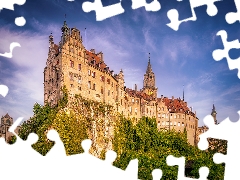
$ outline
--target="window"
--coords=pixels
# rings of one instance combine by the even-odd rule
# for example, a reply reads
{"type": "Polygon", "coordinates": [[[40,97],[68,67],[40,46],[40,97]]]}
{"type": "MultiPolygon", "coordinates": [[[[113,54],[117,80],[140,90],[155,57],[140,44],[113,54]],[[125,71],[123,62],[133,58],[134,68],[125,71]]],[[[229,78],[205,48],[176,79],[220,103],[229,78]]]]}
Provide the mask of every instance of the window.
{"type": "Polygon", "coordinates": [[[121,100],[121,106],[122,104],[122,98],[121,100]]]}
{"type": "Polygon", "coordinates": [[[88,88],[91,89],[91,81],[88,81],[88,88]]]}
{"type": "Polygon", "coordinates": [[[101,75],[100,80],[104,82],[105,81],[105,77],[103,75],[102,77],[101,75]]]}
{"type": "Polygon", "coordinates": [[[10,126],[11,124],[10,120],[8,120],[10,119],[6,120],[6,124],[10,126]]]}
{"type": "Polygon", "coordinates": [[[178,123],[174,122],[174,126],[178,125],[176,124],[178,123]]]}
{"type": "Polygon", "coordinates": [[[162,118],[165,118],[165,114],[162,114],[162,118]]]}
{"type": "Polygon", "coordinates": [[[178,122],[178,126],[180,126],[180,122],[178,122]]]}
{"type": "Polygon", "coordinates": [[[175,120],[176,119],[176,115],[174,115],[175,120]]]}
{"type": "Polygon", "coordinates": [[[80,72],[81,68],[81,64],[78,64],[78,69],[80,72]]]}
{"type": "Polygon", "coordinates": [[[103,87],[101,87],[101,94],[103,94],[103,87]]]}
{"type": "Polygon", "coordinates": [[[96,84],[93,84],[93,88],[91,89],[96,90],[96,84]]]}
{"type": "Polygon", "coordinates": [[[73,88],[74,87],[73,84],[70,84],[70,87],[73,88]]]}
{"type": "Polygon", "coordinates": [[[73,68],[74,66],[74,61],[70,60],[70,67],[73,68]]]}
{"type": "Polygon", "coordinates": [[[131,108],[130,106],[129,111],[132,112],[132,107],[131,108]]]}
{"type": "Polygon", "coordinates": [[[137,108],[135,108],[135,112],[137,113],[137,108]]]}
{"type": "Polygon", "coordinates": [[[164,122],[163,120],[162,125],[165,125],[165,121],[164,122]]]}
{"type": "Polygon", "coordinates": [[[132,102],[134,102],[134,98],[133,97],[132,102]]]}
{"type": "Polygon", "coordinates": [[[78,78],[78,82],[80,85],[81,81],[81,76],[79,76],[78,78]]]}
{"type": "Polygon", "coordinates": [[[78,90],[81,90],[81,88],[82,87],[78,86],[78,90]]]}
{"type": "Polygon", "coordinates": [[[166,114],[166,118],[168,118],[168,114],[166,114]]]}
{"type": "Polygon", "coordinates": [[[172,122],[170,122],[170,126],[172,126],[172,122]]]}
{"type": "Polygon", "coordinates": [[[73,74],[71,72],[69,75],[70,77],[70,81],[71,81],[75,80],[73,78],[73,74]]]}
{"type": "Polygon", "coordinates": [[[161,114],[158,114],[159,119],[161,116],[161,114]]]}
{"type": "Polygon", "coordinates": [[[110,96],[110,90],[108,90],[108,96],[110,96]]]}
{"type": "Polygon", "coordinates": [[[164,111],[164,107],[162,107],[162,111],[164,111]]]}
{"type": "Polygon", "coordinates": [[[112,88],[113,86],[113,81],[112,83],[112,88]]]}
{"type": "Polygon", "coordinates": [[[94,72],[92,72],[92,77],[95,78],[96,73],[94,72]]]}
{"type": "Polygon", "coordinates": [[[182,126],[184,126],[184,122],[182,122],[182,126]]]}
{"type": "Polygon", "coordinates": [[[107,79],[107,83],[110,84],[110,79],[107,79]]]}

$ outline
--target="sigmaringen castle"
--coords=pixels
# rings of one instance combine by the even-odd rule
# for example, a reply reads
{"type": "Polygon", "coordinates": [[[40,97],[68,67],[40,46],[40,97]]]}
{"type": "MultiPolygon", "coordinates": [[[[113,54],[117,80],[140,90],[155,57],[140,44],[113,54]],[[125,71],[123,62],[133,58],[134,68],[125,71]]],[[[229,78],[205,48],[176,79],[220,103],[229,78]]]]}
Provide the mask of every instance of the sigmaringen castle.
{"type": "MultiPolygon", "coordinates": [[[[82,37],[79,30],[75,28],[70,29],[64,20],[64,23],[61,29],[62,33],[61,40],[58,45],[54,43],[54,39],[52,33],[49,37],[49,49],[47,61],[44,70],[44,102],[54,106],[62,96],[61,88],[65,85],[68,90],[70,95],[79,94],[85,98],[105,103],[113,106],[114,110],[122,114],[123,116],[138,119],[143,116],[156,118],[158,130],[167,130],[174,129],[178,132],[182,132],[186,129],[188,141],[191,145],[196,145],[198,141],[198,135],[207,130],[207,127],[198,127],[198,119],[196,114],[187,104],[184,100],[184,92],[182,98],[166,97],[162,95],[158,98],[157,91],[158,89],[155,85],[156,78],[151,65],[150,58],[149,56],[148,62],[144,76],[143,85],[142,89],[138,89],[136,84],[134,89],[126,88],[124,84],[124,71],[122,70],[117,74],[113,73],[104,61],[104,57],[102,52],[95,52],[94,49],[88,50],[84,47],[82,37]]],[[[8,119],[10,118],[8,114],[2,117],[1,128],[5,128],[5,124],[10,125],[8,119]]],[[[212,114],[216,122],[216,111],[213,105],[212,114]]],[[[5,133],[5,131],[0,131],[5,133]]]]}

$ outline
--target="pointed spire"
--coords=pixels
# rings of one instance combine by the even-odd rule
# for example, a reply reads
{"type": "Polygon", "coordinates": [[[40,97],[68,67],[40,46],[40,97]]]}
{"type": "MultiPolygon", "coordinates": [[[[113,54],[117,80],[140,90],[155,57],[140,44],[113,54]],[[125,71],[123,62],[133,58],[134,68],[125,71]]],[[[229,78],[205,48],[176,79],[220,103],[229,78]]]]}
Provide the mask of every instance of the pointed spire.
{"type": "Polygon", "coordinates": [[[149,57],[148,64],[146,72],[148,74],[149,72],[153,72],[152,71],[150,60],[150,54],[149,52],[149,57]]]}
{"type": "Polygon", "coordinates": [[[215,105],[213,103],[213,108],[211,114],[213,116],[215,124],[217,124],[217,120],[216,117],[217,113],[215,107],[215,105]]]}

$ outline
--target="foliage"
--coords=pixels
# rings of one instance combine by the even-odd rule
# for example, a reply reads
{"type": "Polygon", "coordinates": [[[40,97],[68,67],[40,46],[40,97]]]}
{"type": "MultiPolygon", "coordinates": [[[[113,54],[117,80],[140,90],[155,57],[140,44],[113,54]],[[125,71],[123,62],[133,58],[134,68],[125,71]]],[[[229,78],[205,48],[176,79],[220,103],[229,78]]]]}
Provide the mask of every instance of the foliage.
{"type": "Polygon", "coordinates": [[[15,143],[17,139],[15,135],[11,136],[10,136],[7,141],[7,143],[12,144],[14,144],[15,143]]]}
{"type": "Polygon", "coordinates": [[[152,179],[151,173],[153,169],[159,168],[163,170],[163,175],[162,179],[177,179],[178,166],[171,167],[166,165],[166,157],[171,154],[176,157],[184,156],[186,160],[186,165],[190,167],[190,171],[185,172],[186,176],[191,177],[199,177],[198,171],[200,167],[205,166],[209,167],[210,169],[209,179],[223,179],[224,165],[215,165],[212,159],[213,154],[209,151],[201,151],[196,147],[192,146],[188,144],[187,139],[186,132],[180,133],[173,130],[166,132],[157,130],[156,120],[145,117],[143,117],[135,126],[130,119],[126,119],[121,117],[117,123],[115,131],[115,135],[113,143],[114,151],[116,151],[118,155],[117,159],[114,163],[114,165],[120,168],[125,169],[129,163],[131,159],[138,158],[139,164],[138,179],[152,179]],[[193,162],[192,164],[188,162],[193,162]]]}
{"type": "Polygon", "coordinates": [[[62,92],[62,96],[57,105],[58,106],[52,107],[48,104],[44,106],[37,103],[34,105],[33,110],[34,116],[30,120],[26,121],[22,124],[20,129],[19,136],[25,141],[31,132],[38,134],[39,138],[38,142],[33,145],[33,148],[43,155],[45,155],[52,147],[54,143],[48,140],[46,135],[48,130],[53,128],[57,130],[63,143],[64,143],[67,155],[75,154],[82,152],[81,144],[82,140],[89,138],[94,141],[93,146],[91,150],[92,153],[98,156],[100,155],[101,149],[106,149],[109,143],[109,132],[106,132],[106,130],[113,126],[113,115],[112,106],[102,103],[85,99],[79,95],[77,95],[74,97],[68,97],[68,93],[66,87],[63,87],[62,92]],[[103,146],[99,148],[98,144],[102,144],[103,146]]]}
{"type": "Polygon", "coordinates": [[[60,110],[56,115],[51,127],[52,128],[58,131],[61,139],[64,144],[67,155],[76,154],[82,153],[83,151],[81,147],[81,143],[83,140],[88,138],[86,130],[86,124],[85,119],[81,116],[76,116],[76,114],[72,111],[64,112],[66,111],[60,110]]]}

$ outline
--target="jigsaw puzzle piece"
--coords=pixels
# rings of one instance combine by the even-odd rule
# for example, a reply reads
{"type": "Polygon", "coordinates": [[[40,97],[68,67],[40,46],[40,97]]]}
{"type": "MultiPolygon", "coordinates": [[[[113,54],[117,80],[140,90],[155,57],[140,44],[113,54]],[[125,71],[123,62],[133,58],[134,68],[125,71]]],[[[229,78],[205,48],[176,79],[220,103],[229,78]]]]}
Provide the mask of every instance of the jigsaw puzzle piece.
{"type": "Polygon", "coordinates": [[[6,95],[7,95],[9,90],[7,86],[5,85],[0,85],[0,95],[3,95],[1,96],[6,97],[6,95]]]}
{"type": "Polygon", "coordinates": [[[132,9],[137,9],[141,7],[145,7],[146,11],[159,11],[161,9],[161,5],[157,0],[153,0],[151,3],[147,3],[146,0],[132,0],[132,9]]]}
{"type": "Polygon", "coordinates": [[[1,56],[8,58],[12,58],[13,57],[12,53],[14,48],[17,47],[21,47],[21,45],[20,44],[16,42],[12,42],[10,45],[10,52],[9,53],[5,52],[4,54],[0,53],[0,57],[1,56]]]}
{"type": "Polygon", "coordinates": [[[14,10],[14,4],[21,5],[25,4],[26,0],[9,0],[5,1],[0,1],[0,12],[1,10],[1,9],[6,8],[4,9],[14,10]]]}
{"type": "Polygon", "coordinates": [[[240,49],[240,45],[239,40],[236,40],[228,42],[227,39],[228,36],[226,31],[224,30],[222,30],[217,33],[217,36],[221,36],[222,41],[223,43],[224,49],[220,49],[214,50],[212,54],[213,58],[217,61],[221,60],[226,57],[228,65],[230,70],[237,69],[238,69],[238,77],[240,80],[240,56],[238,59],[232,60],[229,56],[229,50],[232,49],[240,49]]]}
{"type": "Polygon", "coordinates": [[[176,31],[178,30],[181,23],[189,21],[196,21],[197,19],[197,15],[196,17],[195,10],[193,10],[197,7],[204,6],[202,5],[207,5],[207,9],[206,11],[209,16],[215,16],[218,12],[218,10],[215,4],[214,3],[223,0],[190,0],[191,9],[192,13],[192,17],[186,18],[188,19],[179,20],[179,14],[177,10],[176,9],[172,9],[167,12],[167,15],[170,21],[171,22],[167,24],[169,27],[176,31]]]}
{"type": "Polygon", "coordinates": [[[152,174],[153,180],[160,180],[162,177],[162,170],[158,169],[154,169],[152,172],[152,174]]]}
{"type": "Polygon", "coordinates": [[[115,4],[104,7],[101,1],[102,0],[96,0],[93,2],[85,2],[82,4],[82,8],[84,12],[88,12],[87,13],[91,11],[95,11],[96,13],[96,19],[97,21],[101,21],[114,16],[124,13],[124,10],[121,4],[121,0],[120,1],[120,2],[115,4]]]}
{"type": "MultiPolygon", "coordinates": [[[[205,144],[201,142],[207,142],[207,138],[211,138],[227,140],[227,153],[228,154],[224,155],[220,153],[216,153],[213,158],[214,162],[218,164],[224,162],[225,164],[225,173],[224,175],[225,179],[232,179],[232,177],[238,177],[240,176],[239,167],[238,165],[240,161],[240,146],[238,145],[240,133],[239,128],[240,130],[240,121],[235,122],[231,122],[228,117],[218,125],[212,125],[213,118],[210,114],[204,118],[204,123],[208,125],[209,127],[208,131],[207,131],[199,136],[200,140],[198,145],[201,150],[203,150],[202,144],[205,144]]],[[[239,116],[240,115],[240,111],[238,111],[239,116]]]]}
{"type": "Polygon", "coordinates": [[[48,157],[55,158],[57,159],[61,157],[65,157],[66,155],[66,153],[64,145],[59,136],[59,135],[56,130],[52,129],[48,131],[47,136],[48,139],[55,142],[55,144],[54,145],[46,155],[48,157]]]}
{"type": "Polygon", "coordinates": [[[236,7],[237,11],[238,12],[230,12],[226,14],[225,18],[228,24],[232,24],[236,22],[236,21],[240,21],[240,1],[238,0],[234,0],[235,2],[236,7]]]}
{"type": "MultiPolygon", "coordinates": [[[[178,167],[178,180],[192,180],[190,179],[194,180],[194,179],[186,177],[185,176],[185,158],[183,157],[178,158],[171,155],[169,155],[166,160],[168,165],[169,166],[173,166],[177,165],[178,167]]],[[[209,168],[205,167],[201,167],[199,170],[199,176],[200,176],[198,180],[207,180],[207,179],[209,172],[209,168]]]]}

